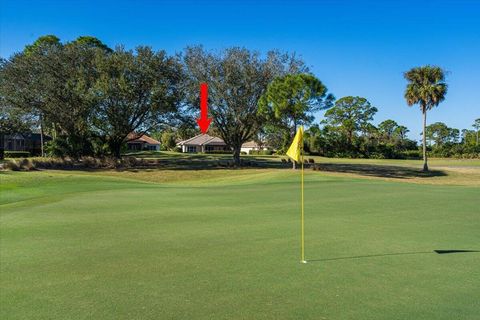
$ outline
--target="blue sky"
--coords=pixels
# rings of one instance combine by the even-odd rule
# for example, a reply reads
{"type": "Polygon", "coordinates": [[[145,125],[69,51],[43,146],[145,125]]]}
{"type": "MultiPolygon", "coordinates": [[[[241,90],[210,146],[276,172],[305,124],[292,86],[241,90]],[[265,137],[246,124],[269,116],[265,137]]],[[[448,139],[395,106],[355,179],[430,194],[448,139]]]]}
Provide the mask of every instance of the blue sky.
{"type": "Polygon", "coordinates": [[[303,58],[316,76],[325,83],[331,92],[338,98],[349,95],[364,96],[379,109],[374,123],[390,118],[410,128],[410,138],[419,139],[421,128],[421,114],[417,107],[408,108],[403,98],[405,82],[401,73],[412,67],[428,64],[439,65],[448,71],[449,90],[446,101],[429,113],[428,122],[442,121],[455,128],[469,128],[475,119],[480,117],[480,1],[471,0],[429,1],[341,1],[185,1],[41,1],[1,0],[0,23],[0,56],[7,57],[44,34],[55,34],[63,41],[72,40],[81,35],[94,35],[111,47],[122,43],[129,49],[141,44],[175,53],[192,44],[202,44],[208,49],[220,49],[230,46],[243,46],[263,52],[272,49],[294,52],[303,58]]]}

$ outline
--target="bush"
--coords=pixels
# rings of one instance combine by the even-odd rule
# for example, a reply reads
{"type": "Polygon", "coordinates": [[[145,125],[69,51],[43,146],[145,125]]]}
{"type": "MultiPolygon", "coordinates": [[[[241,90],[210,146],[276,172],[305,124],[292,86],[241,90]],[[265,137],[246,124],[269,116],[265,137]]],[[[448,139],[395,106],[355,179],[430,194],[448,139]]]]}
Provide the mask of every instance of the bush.
{"type": "Polygon", "coordinates": [[[4,151],[4,157],[7,158],[21,158],[30,157],[30,152],[26,151],[4,151]]]}
{"type": "Polygon", "coordinates": [[[250,150],[249,153],[251,155],[272,155],[273,153],[273,151],[271,150],[250,150]]]}
{"type": "Polygon", "coordinates": [[[382,153],[374,152],[369,155],[370,160],[371,159],[384,159],[386,158],[384,154],[382,153]]]}
{"type": "Polygon", "coordinates": [[[421,153],[419,150],[408,150],[400,152],[399,156],[402,158],[407,159],[420,159],[422,158],[422,154],[421,153]]]}
{"type": "Polygon", "coordinates": [[[228,150],[213,150],[211,151],[207,151],[204,153],[209,154],[232,154],[232,151],[228,150]]]}
{"type": "Polygon", "coordinates": [[[16,161],[14,160],[10,160],[4,163],[4,169],[9,170],[16,171],[20,170],[20,168],[16,161]]]}
{"type": "Polygon", "coordinates": [[[21,169],[24,170],[33,170],[34,168],[34,164],[33,166],[32,160],[25,158],[24,158],[20,160],[18,164],[21,169]]]}

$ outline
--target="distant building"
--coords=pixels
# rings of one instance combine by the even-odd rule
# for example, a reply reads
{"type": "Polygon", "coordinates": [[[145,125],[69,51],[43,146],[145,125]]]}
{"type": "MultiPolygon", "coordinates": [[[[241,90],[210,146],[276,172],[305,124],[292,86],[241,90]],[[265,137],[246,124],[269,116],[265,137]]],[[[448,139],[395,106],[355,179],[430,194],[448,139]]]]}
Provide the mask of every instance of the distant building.
{"type": "Polygon", "coordinates": [[[127,149],[129,151],[141,151],[145,150],[154,151],[159,151],[160,149],[160,142],[146,135],[142,135],[134,133],[130,133],[127,137],[126,139],[127,149]]]}
{"type": "Polygon", "coordinates": [[[192,138],[179,142],[178,146],[182,148],[182,152],[187,153],[195,153],[200,152],[204,153],[220,151],[229,151],[225,142],[220,138],[211,136],[207,134],[201,134],[192,138]]]}
{"type": "MultiPolygon", "coordinates": [[[[5,151],[23,151],[30,152],[31,155],[41,155],[41,137],[40,133],[14,133],[12,134],[0,134],[0,149],[3,149],[5,151]]],[[[51,137],[44,135],[44,143],[51,140],[51,137]]]]}
{"type": "MultiPolygon", "coordinates": [[[[186,140],[178,142],[177,146],[181,147],[183,153],[195,153],[199,152],[203,153],[224,151],[229,152],[230,150],[226,144],[221,138],[208,135],[209,134],[201,134],[186,140]]],[[[241,152],[246,152],[247,154],[252,150],[267,150],[267,146],[262,146],[262,147],[252,140],[243,144],[241,148],[241,152]]]]}
{"type": "Polygon", "coordinates": [[[253,141],[250,141],[243,144],[242,144],[241,148],[241,152],[246,152],[244,153],[249,154],[251,150],[252,151],[268,150],[269,148],[266,146],[260,146],[257,142],[253,141]]]}

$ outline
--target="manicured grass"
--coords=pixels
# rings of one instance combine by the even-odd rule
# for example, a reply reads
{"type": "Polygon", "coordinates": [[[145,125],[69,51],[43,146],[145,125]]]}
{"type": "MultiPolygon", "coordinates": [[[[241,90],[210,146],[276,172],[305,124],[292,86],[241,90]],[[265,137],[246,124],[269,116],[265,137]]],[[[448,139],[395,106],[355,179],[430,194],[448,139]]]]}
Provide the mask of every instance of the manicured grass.
{"type": "Polygon", "coordinates": [[[480,253],[434,254],[433,249],[480,249],[480,187],[431,185],[367,179],[306,171],[306,236],[308,264],[299,264],[299,206],[298,171],[272,169],[252,170],[232,170],[113,172],[0,172],[0,238],[0,318],[5,319],[478,319],[480,307],[480,253]]]}

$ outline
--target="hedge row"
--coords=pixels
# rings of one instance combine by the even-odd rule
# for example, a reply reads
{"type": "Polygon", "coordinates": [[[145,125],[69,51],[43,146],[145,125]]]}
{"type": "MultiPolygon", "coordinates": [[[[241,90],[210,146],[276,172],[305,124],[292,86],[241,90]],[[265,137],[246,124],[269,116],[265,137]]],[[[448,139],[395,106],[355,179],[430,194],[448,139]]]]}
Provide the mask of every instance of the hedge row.
{"type": "Polygon", "coordinates": [[[273,153],[273,151],[271,150],[250,150],[249,153],[251,155],[272,155],[273,153]]]}
{"type": "Polygon", "coordinates": [[[69,158],[43,158],[39,157],[37,158],[11,159],[6,161],[3,166],[4,169],[15,171],[24,170],[49,169],[69,170],[76,169],[111,169],[134,168],[147,168],[158,167],[160,164],[160,160],[156,159],[147,159],[131,157],[125,157],[121,159],[105,158],[83,157],[77,160],[69,158]]]}
{"type": "Polygon", "coordinates": [[[26,151],[4,151],[4,158],[21,158],[30,157],[30,152],[26,151]]]}

